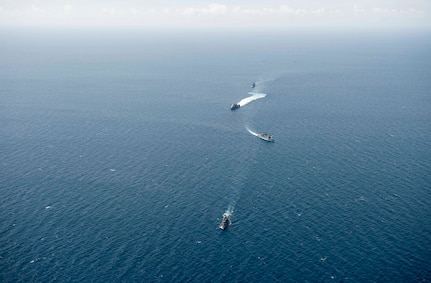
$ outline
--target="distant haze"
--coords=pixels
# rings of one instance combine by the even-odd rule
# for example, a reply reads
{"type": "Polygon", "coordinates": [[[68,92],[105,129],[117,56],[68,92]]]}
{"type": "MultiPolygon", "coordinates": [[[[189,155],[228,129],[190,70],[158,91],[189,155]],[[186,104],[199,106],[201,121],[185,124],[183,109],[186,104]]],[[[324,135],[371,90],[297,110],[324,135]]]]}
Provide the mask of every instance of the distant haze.
{"type": "Polygon", "coordinates": [[[431,27],[431,1],[419,0],[410,0],[388,1],[384,0],[368,1],[339,0],[325,1],[281,1],[277,0],[261,1],[200,1],[192,0],[186,1],[124,0],[97,1],[77,0],[36,0],[32,1],[22,0],[0,0],[0,27],[20,26],[77,27],[153,27],[198,28],[219,27],[226,28],[235,27],[239,28],[246,27],[311,27],[376,28],[431,27]]]}

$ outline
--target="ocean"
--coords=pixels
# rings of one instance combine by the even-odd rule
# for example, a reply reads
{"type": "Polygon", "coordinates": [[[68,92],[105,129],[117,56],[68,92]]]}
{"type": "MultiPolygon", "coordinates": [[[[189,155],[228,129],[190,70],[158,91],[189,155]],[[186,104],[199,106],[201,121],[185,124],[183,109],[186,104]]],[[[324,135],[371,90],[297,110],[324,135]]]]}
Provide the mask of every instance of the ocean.
{"type": "Polygon", "coordinates": [[[406,31],[343,32],[291,31],[200,32],[162,31],[23,30],[2,28],[0,35],[0,282],[431,282],[431,83],[431,33],[406,31]],[[259,139],[248,131],[258,133],[271,133],[276,140],[272,144],[259,139]],[[219,227],[224,212],[230,213],[231,225],[223,232],[219,227]],[[240,109],[231,112],[230,104],[243,102],[240,109]],[[259,99],[246,99],[257,94],[259,99]]]}

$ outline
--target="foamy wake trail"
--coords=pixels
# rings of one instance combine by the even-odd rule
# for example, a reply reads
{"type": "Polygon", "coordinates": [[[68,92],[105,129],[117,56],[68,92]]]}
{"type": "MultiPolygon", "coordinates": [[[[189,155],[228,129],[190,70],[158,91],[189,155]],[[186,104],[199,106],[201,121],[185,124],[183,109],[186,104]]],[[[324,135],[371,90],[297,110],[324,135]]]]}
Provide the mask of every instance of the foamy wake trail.
{"type": "Polygon", "coordinates": [[[258,93],[250,92],[248,93],[252,95],[250,96],[245,98],[239,101],[238,104],[242,107],[247,104],[255,100],[266,97],[267,94],[263,93],[258,93]]]}
{"type": "Polygon", "coordinates": [[[228,209],[226,210],[224,214],[229,215],[227,216],[231,216],[233,213],[234,209],[234,205],[229,205],[228,209]]]}
{"type": "Polygon", "coordinates": [[[247,127],[246,126],[247,131],[251,134],[255,136],[257,136],[259,135],[255,132],[254,132],[247,127]]]}

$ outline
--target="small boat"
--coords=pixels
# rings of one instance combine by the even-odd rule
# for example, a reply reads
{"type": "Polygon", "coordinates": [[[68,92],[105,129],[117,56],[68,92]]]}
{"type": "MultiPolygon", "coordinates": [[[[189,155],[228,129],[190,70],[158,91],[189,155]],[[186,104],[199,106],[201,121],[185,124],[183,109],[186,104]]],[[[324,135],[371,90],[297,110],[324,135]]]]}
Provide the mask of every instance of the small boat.
{"type": "Polygon", "coordinates": [[[230,108],[232,109],[230,110],[234,110],[240,108],[240,105],[237,103],[233,103],[230,108]]]}
{"type": "Polygon", "coordinates": [[[225,213],[223,214],[223,218],[221,223],[219,227],[220,229],[225,230],[230,223],[229,215],[225,213]]]}
{"type": "Polygon", "coordinates": [[[254,81],[253,84],[252,83],[251,88],[255,88],[256,87],[256,83],[254,81]]]}
{"type": "Polygon", "coordinates": [[[272,136],[265,133],[261,133],[263,134],[257,134],[257,138],[258,137],[263,140],[269,142],[275,142],[274,138],[272,136]]]}

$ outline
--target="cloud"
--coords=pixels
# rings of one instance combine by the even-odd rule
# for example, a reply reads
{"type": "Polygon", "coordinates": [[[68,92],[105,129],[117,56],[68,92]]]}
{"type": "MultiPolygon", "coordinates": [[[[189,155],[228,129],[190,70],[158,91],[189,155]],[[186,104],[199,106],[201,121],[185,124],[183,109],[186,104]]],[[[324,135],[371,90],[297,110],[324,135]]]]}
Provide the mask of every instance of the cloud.
{"type": "Polygon", "coordinates": [[[218,27],[278,26],[282,27],[297,26],[320,26],[324,25],[341,26],[360,26],[378,23],[382,25],[424,25],[431,28],[431,5],[422,0],[401,0],[397,1],[375,0],[350,0],[306,1],[292,0],[284,3],[278,0],[255,1],[245,2],[241,1],[241,5],[223,1],[204,4],[198,1],[150,0],[111,0],[107,1],[69,0],[34,0],[30,3],[26,0],[0,0],[0,25],[61,25],[84,26],[133,26],[196,27],[218,27]]]}
{"type": "Polygon", "coordinates": [[[117,13],[117,9],[114,7],[105,7],[103,8],[102,9],[102,13],[105,14],[109,15],[113,15],[117,13]]]}
{"type": "Polygon", "coordinates": [[[182,14],[186,16],[198,16],[219,15],[223,15],[227,13],[228,9],[226,5],[218,4],[209,4],[208,6],[200,7],[188,7],[184,9],[183,8],[182,14]]]}
{"type": "Polygon", "coordinates": [[[46,13],[46,10],[39,7],[34,4],[32,4],[32,10],[34,13],[38,13],[38,14],[40,13],[42,14],[46,13]]]}
{"type": "Polygon", "coordinates": [[[374,7],[373,9],[372,7],[372,12],[376,15],[389,16],[393,16],[397,17],[402,16],[422,16],[423,14],[424,13],[420,11],[415,9],[407,9],[409,10],[390,8],[384,8],[374,7]]]}
{"type": "Polygon", "coordinates": [[[131,9],[130,7],[130,13],[133,15],[138,15],[139,14],[139,10],[136,8],[132,7],[131,9]]]}
{"type": "Polygon", "coordinates": [[[354,14],[357,15],[362,15],[366,13],[366,10],[361,8],[356,4],[354,4],[353,9],[354,14]]]}
{"type": "Polygon", "coordinates": [[[69,4],[65,5],[64,4],[63,10],[65,14],[71,14],[73,11],[73,9],[71,5],[69,4]]]}
{"type": "Polygon", "coordinates": [[[225,5],[217,4],[210,4],[209,7],[209,12],[212,14],[225,14],[227,10],[227,7],[225,5]]]}

